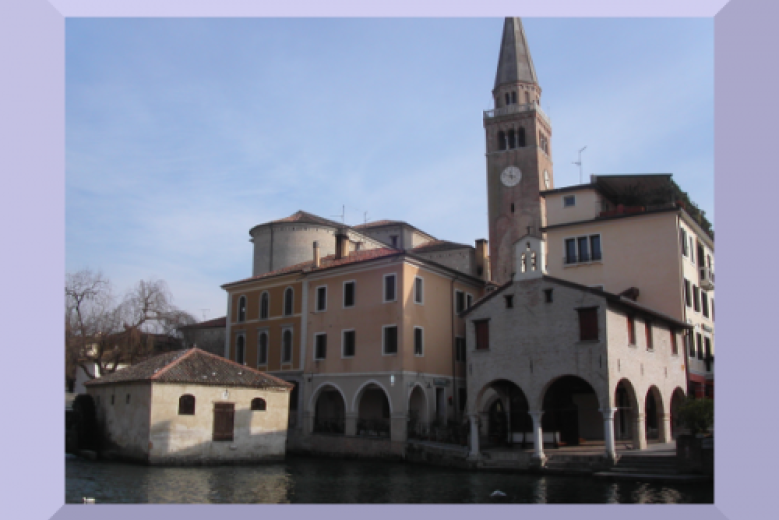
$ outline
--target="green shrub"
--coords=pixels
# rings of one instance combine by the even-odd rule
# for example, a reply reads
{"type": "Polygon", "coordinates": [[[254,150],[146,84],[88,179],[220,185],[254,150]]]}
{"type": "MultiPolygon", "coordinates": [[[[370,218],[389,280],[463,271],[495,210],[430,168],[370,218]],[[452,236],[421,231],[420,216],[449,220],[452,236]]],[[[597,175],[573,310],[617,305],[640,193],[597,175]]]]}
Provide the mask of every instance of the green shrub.
{"type": "Polygon", "coordinates": [[[691,434],[704,433],[708,431],[713,425],[714,419],[714,407],[713,400],[708,398],[692,399],[694,398],[688,398],[680,407],[678,411],[678,417],[682,424],[690,430],[691,434]]]}

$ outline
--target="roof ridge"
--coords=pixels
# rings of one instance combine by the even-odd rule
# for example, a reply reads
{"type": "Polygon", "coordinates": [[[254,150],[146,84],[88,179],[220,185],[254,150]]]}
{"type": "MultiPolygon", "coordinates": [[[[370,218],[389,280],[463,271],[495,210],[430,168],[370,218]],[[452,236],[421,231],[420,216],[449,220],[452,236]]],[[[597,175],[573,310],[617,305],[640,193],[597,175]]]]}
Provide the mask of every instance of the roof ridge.
{"type": "Polygon", "coordinates": [[[200,351],[201,353],[214,358],[222,362],[226,362],[237,366],[242,369],[247,369],[258,374],[272,379],[282,384],[290,386],[294,386],[294,385],[275,376],[271,375],[266,372],[261,371],[250,366],[237,363],[237,362],[213,353],[202,350],[195,347],[193,350],[196,349],[200,351]]]}
{"type": "Polygon", "coordinates": [[[183,355],[176,358],[167,364],[152,375],[149,379],[151,380],[155,380],[174,366],[180,363],[184,359],[190,356],[193,351],[197,349],[196,346],[190,349],[186,349],[183,355]]]}

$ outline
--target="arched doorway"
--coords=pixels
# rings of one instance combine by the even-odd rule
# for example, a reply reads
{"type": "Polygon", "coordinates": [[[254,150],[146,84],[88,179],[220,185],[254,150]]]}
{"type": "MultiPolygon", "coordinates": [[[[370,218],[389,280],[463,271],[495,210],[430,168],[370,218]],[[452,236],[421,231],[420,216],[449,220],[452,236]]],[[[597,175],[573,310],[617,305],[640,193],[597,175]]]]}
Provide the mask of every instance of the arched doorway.
{"type": "Polygon", "coordinates": [[[486,431],[482,430],[482,433],[487,435],[488,444],[532,443],[532,420],[528,412],[529,408],[527,399],[521,388],[511,381],[503,379],[489,382],[480,393],[477,403],[483,402],[482,415],[486,421],[486,431]]]}
{"type": "Polygon", "coordinates": [[[420,386],[415,386],[412,391],[409,398],[408,438],[420,438],[427,435],[429,426],[428,408],[427,401],[423,388],[420,386]]]}
{"type": "Polygon", "coordinates": [[[678,411],[685,399],[684,391],[678,387],[673,392],[670,404],[670,417],[672,438],[676,438],[681,433],[680,431],[682,427],[678,418],[678,411]]]}
{"type": "Polygon", "coordinates": [[[584,440],[603,440],[603,420],[597,396],[591,385],[583,379],[576,376],[562,376],[553,382],[544,393],[542,427],[545,433],[551,433],[555,442],[564,445],[578,445],[584,440]]]}
{"type": "Polygon", "coordinates": [[[655,386],[651,386],[647,393],[645,400],[645,431],[647,440],[658,440],[660,437],[660,430],[663,425],[663,401],[659,389],[655,386]]]}
{"type": "Polygon", "coordinates": [[[316,399],[313,432],[319,433],[343,434],[345,430],[345,403],[341,392],[333,386],[326,386],[319,394],[316,399]]]}
{"type": "Polygon", "coordinates": [[[617,385],[614,397],[617,410],[614,417],[614,432],[616,440],[632,440],[634,436],[634,426],[638,407],[634,389],[631,383],[626,379],[621,379],[617,385]]]}
{"type": "Polygon", "coordinates": [[[358,404],[357,435],[367,436],[390,437],[390,405],[388,397],[384,389],[375,383],[371,383],[363,387],[358,397],[358,404]]]}

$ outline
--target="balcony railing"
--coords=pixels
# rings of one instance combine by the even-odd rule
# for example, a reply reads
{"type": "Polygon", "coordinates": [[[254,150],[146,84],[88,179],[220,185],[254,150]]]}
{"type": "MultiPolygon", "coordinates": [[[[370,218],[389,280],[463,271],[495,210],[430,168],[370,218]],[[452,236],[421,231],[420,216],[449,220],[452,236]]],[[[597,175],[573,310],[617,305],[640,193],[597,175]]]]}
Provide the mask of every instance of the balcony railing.
{"type": "Polygon", "coordinates": [[[325,433],[344,434],[345,428],[345,418],[323,419],[316,418],[314,424],[313,432],[318,433],[325,433]]]}
{"type": "Polygon", "coordinates": [[[593,252],[592,254],[566,255],[563,260],[565,265],[568,265],[584,263],[589,263],[594,261],[598,261],[602,260],[602,254],[599,252],[593,252]]]}
{"type": "Polygon", "coordinates": [[[714,284],[715,276],[713,270],[708,266],[703,266],[699,268],[700,276],[700,287],[706,290],[711,290],[714,288],[714,284]]]}
{"type": "Polygon", "coordinates": [[[506,115],[523,112],[531,111],[535,110],[539,113],[544,121],[551,127],[551,122],[549,118],[537,103],[528,103],[526,104],[512,104],[497,109],[487,110],[483,112],[483,117],[485,120],[506,115]]]}
{"type": "Polygon", "coordinates": [[[390,421],[387,419],[359,419],[357,423],[357,434],[361,436],[365,436],[390,437],[390,421]]]}

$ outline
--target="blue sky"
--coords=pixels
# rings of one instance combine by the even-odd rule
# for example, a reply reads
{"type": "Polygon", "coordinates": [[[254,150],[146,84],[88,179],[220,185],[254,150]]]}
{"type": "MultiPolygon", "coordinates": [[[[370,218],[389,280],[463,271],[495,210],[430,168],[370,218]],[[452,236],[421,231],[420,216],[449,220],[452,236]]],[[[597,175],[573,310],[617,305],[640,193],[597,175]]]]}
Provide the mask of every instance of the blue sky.
{"type": "MultiPolygon", "coordinates": [[[[402,219],[440,238],[467,243],[488,236],[482,111],[492,107],[491,98],[503,22],[498,18],[447,19],[66,19],[66,271],[89,266],[109,276],[120,293],[142,277],[166,279],[178,305],[201,318],[223,316],[227,304],[221,284],[250,276],[252,252],[248,231],[252,226],[302,209],[336,221],[344,204],[346,224],[382,219],[402,219]]],[[[713,105],[713,19],[604,19],[528,18],[523,20],[541,88],[542,104],[553,123],[552,147],[556,188],[578,183],[577,151],[585,145],[584,174],[669,173],[714,222],[713,105]]]]}

